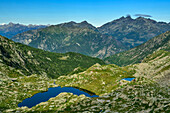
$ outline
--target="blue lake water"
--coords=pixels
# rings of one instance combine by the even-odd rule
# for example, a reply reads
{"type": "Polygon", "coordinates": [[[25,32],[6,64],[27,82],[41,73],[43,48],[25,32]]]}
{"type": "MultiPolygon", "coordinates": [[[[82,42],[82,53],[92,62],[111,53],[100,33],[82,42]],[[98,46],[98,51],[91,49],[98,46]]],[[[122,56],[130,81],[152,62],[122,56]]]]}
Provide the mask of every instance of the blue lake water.
{"type": "Polygon", "coordinates": [[[82,91],[79,89],[71,87],[62,87],[62,89],[59,85],[59,87],[48,88],[48,91],[47,92],[39,93],[38,93],[34,95],[30,98],[27,98],[20,103],[19,102],[18,107],[27,106],[29,108],[30,108],[42,102],[48,101],[50,98],[55,97],[59,94],[63,92],[67,92],[72,93],[79,96],[79,95],[83,94],[88,97],[99,97],[99,96],[94,94],[90,94],[88,91],[88,93],[84,91],[82,91]]]}
{"type": "Polygon", "coordinates": [[[136,78],[125,78],[121,80],[131,81],[136,78]]]}

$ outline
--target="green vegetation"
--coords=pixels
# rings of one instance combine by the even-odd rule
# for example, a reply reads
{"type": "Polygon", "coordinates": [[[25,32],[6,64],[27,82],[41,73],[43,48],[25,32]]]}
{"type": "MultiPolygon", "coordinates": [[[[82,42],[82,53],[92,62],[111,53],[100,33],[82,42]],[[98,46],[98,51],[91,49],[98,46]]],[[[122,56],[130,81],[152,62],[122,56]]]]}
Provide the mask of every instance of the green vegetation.
{"type": "Polygon", "coordinates": [[[9,109],[17,108],[19,103],[23,101],[25,99],[32,96],[37,93],[42,91],[46,91],[48,88],[53,86],[52,82],[50,85],[50,79],[45,76],[34,75],[28,76],[22,76],[18,77],[14,80],[13,80],[7,76],[0,74],[0,96],[0,111],[5,111],[7,108],[10,111],[9,109]]]}
{"type": "Polygon", "coordinates": [[[113,37],[112,36],[104,35],[99,32],[98,32],[97,28],[86,22],[77,23],[73,22],[68,22],[70,23],[65,23],[57,25],[50,26],[44,29],[35,31],[30,31],[19,34],[12,38],[15,41],[23,43],[33,47],[53,52],[61,53],[70,52],[75,52],[95,57],[102,58],[107,57],[116,53],[126,50],[126,49],[122,44],[122,43],[117,40],[113,37]]]}
{"type": "MultiPolygon", "coordinates": [[[[2,95],[0,103],[0,111],[5,112],[81,112],[85,111],[92,112],[125,112],[123,111],[132,112],[167,112],[170,110],[169,107],[169,74],[170,70],[169,67],[170,63],[169,61],[170,59],[169,52],[161,50],[155,52],[151,55],[144,59],[142,63],[131,65],[124,67],[120,67],[116,65],[112,64],[108,65],[104,65],[96,64],[84,71],[79,68],[75,69],[72,75],[65,76],[61,76],[56,79],[50,79],[45,76],[34,75],[28,76],[21,76],[16,78],[18,79],[13,80],[6,75],[5,70],[7,69],[6,65],[2,66],[0,75],[1,81],[0,80],[1,86],[0,95],[2,95]],[[47,102],[43,102],[31,108],[23,107],[20,108],[16,105],[24,99],[31,96],[36,93],[47,90],[47,88],[52,87],[57,87],[58,85],[63,86],[72,86],[88,90],[97,94],[101,97],[93,98],[89,98],[82,95],[78,96],[71,93],[62,93],[53,98],[49,99],[47,102]],[[131,82],[120,80],[127,77],[135,77],[135,79],[131,82]],[[54,80],[57,84],[52,84],[54,80]],[[79,70],[84,72],[78,73],[79,70]]],[[[9,68],[7,72],[14,71],[15,72],[14,68],[9,68]]],[[[67,58],[65,56],[64,60],[67,58]]]]}
{"type": "MultiPolygon", "coordinates": [[[[161,22],[157,22],[154,20],[149,19],[141,17],[134,19],[133,19],[129,16],[127,17],[121,17],[121,18],[105,24],[100,27],[96,28],[90,24],[85,21],[81,22],[82,23],[70,22],[57,25],[53,25],[41,30],[33,30],[18,34],[12,38],[14,41],[22,43],[37,48],[53,52],[61,53],[70,52],[77,52],[86,55],[95,57],[102,58],[102,59],[129,49],[137,46],[146,42],[150,39],[165,32],[170,30],[170,25],[167,23],[161,22]]],[[[129,63],[128,61],[127,64],[129,63]]]]}
{"type": "Polygon", "coordinates": [[[59,86],[68,86],[77,87],[88,90],[89,91],[93,92],[98,95],[102,95],[102,94],[111,92],[111,91],[116,89],[121,86],[120,81],[121,79],[129,77],[135,77],[132,75],[136,72],[132,69],[129,68],[131,67],[121,67],[114,65],[104,65],[102,66],[98,64],[96,64],[94,65],[85,71],[80,73],[66,76],[62,76],[60,77],[56,80],[56,84],[59,86]]]}
{"type": "Polygon", "coordinates": [[[157,58],[161,59],[161,58],[170,56],[170,52],[162,50],[161,50],[154,52],[154,53],[147,56],[142,62],[146,62],[146,63],[151,61],[154,60],[159,60],[157,58]]]}
{"type": "Polygon", "coordinates": [[[102,64],[106,64],[103,61],[97,58],[94,58],[76,53],[71,52],[63,54],[59,53],[55,53],[49,52],[43,50],[37,49],[18,43],[16,43],[4,37],[0,36],[0,57],[1,63],[5,64],[18,70],[24,75],[38,74],[42,75],[46,75],[49,77],[55,78],[59,76],[68,74],[74,70],[75,68],[79,67],[83,69],[85,69],[91,66],[96,63],[102,64]],[[63,57],[67,57],[66,59],[62,59],[63,57]]]}
{"type": "Polygon", "coordinates": [[[91,112],[135,112],[167,112],[170,110],[169,105],[169,100],[168,89],[163,87],[161,87],[157,84],[132,84],[134,85],[129,85],[123,88],[116,90],[113,92],[107,95],[102,96],[97,99],[92,99],[90,98],[82,100],[77,103],[76,103],[71,106],[69,106],[64,110],[62,111],[69,112],[84,112],[82,111],[91,112]]]}
{"type": "Polygon", "coordinates": [[[127,65],[129,66],[120,67],[114,64],[104,65],[105,64],[102,60],[71,52],[63,54],[53,53],[23,45],[19,43],[16,43],[4,37],[0,36],[0,112],[71,112],[85,112],[83,111],[92,112],[170,112],[169,103],[170,103],[169,98],[170,83],[169,79],[170,67],[170,55],[169,46],[170,32],[167,32],[152,39],[146,43],[131,50],[126,52],[131,54],[126,54],[126,61],[133,61],[133,63],[140,61],[142,63],[127,65]],[[71,93],[62,93],[53,98],[49,99],[47,102],[43,102],[31,108],[23,107],[17,107],[18,103],[22,102],[26,98],[30,97],[39,92],[46,91],[50,87],[56,87],[58,86],[68,86],[77,87],[97,94],[100,97],[93,98],[89,98],[82,95],[78,96],[71,93]],[[132,81],[121,80],[124,78],[128,78],[132,77],[136,78],[132,81]],[[56,84],[53,84],[54,80],[56,84]]]}
{"type": "Polygon", "coordinates": [[[123,66],[131,64],[139,63],[146,57],[150,54],[152,54],[154,51],[162,49],[160,50],[163,50],[170,51],[170,31],[168,31],[158,36],[153,38],[145,43],[141,45],[124,52],[108,57],[104,59],[107,63],[111,63],[121,66],[123,66]]]}

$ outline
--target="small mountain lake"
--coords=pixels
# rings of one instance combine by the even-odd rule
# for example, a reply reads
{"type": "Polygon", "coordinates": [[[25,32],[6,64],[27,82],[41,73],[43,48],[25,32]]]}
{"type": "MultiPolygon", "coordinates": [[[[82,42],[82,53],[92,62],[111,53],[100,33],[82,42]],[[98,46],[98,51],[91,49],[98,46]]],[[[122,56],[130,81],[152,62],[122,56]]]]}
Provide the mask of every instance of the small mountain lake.
{"type": "Polygon", "coordinates": [[[125,78],[121,80],[131,81],[136,78],[125,78]]]}
{"type": "Polygon", "coordinates": [[[19,102],[18,107],[27,106],[29,108],[30,108],[42,102],[48,101],[50,98],[55,97],[61,93],[64,92],[72,93],[79,96],[79,95],[83,94],[88,97],[98,97],[100,96],[96,95],[93,93],[86,90],[76,88],[72,87],[59,87],[61,86],[58,87],[48,88],[48,91],[46,92],[38,93],[34,95],[30,98],[27,98],[20,103],[19,102]]]}

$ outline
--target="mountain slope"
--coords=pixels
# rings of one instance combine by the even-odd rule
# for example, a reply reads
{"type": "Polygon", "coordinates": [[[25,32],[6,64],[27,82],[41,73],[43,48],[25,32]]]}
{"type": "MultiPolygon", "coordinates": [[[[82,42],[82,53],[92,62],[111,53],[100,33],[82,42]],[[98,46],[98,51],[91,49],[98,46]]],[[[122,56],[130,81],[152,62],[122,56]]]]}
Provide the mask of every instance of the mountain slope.
{"type": "Polygon", "coordinates": [[[61,93],[55,97],[50,99],[35,106],[31,108],[23,107],[25,108],[15,108],[10,111],[35,112],[53,112],[51,113],[60,112],[95,112],[93,113],[104,112],[135,112],[167,112],[170,110],[169,105],[169,98],[170,82],[169,78],[170,70],[170,52],[165,51],[163,50],[159,50],[150,55],[141,63],[128,66],[124,67],[120,67],[115,65],[102,65],[96,64],[91,67],[85,71],[80,73],[69,76],[60,76],[56,81],[56,85],[67,86],[77,86],[87,90],[92,91],[100,96],[96,98],[89,98],[83,95],[78,96],[71,93],[61,93]],[[135,77],[134,81],[125,81],[121,79],[125,77],[135,77]]]}
{"type": "Polygon", "coordinates": [[[70,22],[48,27],[44,29],[25,32],[17,35],[12,38],[12,40],[29,45],[33,47],[53,52],[61,53],[70,52],[77,52],[82,54],[91,56],[101,58],[107,57],[116,53],[126,50],[126,49],[122,43],[117,40],[113,37],[112,36],[104,35],[98,32],[98,30],[93,26],[85,21],[84,21],[80,23],[70,22]]]}
{"type": "Polygon", "coordinates": [[[127,48],[132,48],[141,44],[158,35],[167,31],[170,31],[170,24],[163,22],[158,22],[154,20],[141,17],[139,17],[135,19],[133,19],[129,16],[125,17],[121,17],[121,18],[105,24],[98,28],[98,29],[102,34],[106,34],[111,35],[117,39],[118,40],[124,43],[124,46],[125,44],[127,48]]]}
{"type": "Polygon", "coordinates": [[[62,75],[68,74],[78,67],[83,68],[87,68],[96,63],[104,64],[104,62],[102,60],[95,58],[90,57],[76,53],[68,53],[64,54],[48,52],[43,50],[37,49],[18,43],[16,43],[2,36],[0,36],[0,63],[6,67],[9,68],[14,68],[15,73],[17,72],[21,74],[22,75],[27,75],[36,74],[47,75],[48,77],[52,77],[54,78],[59,76],[62,75]]]}
{"type": "Polygon", "coordinates": [[[108,57],[104,59],[107,63],[111,63],[116,64],[120,66],[121,66],[137,63],[141,62],[147,55],[151,54],[155,51],[160,49],[168,51],[170,51],[170,31],[168,31],[158,36],[153,38],[145,43],[141,45],[124,52],[108,57]]]}
{"type": "Polygon", "coordinates": [[[123,111],[132,112],[167,112],[170,110],[169,105],[169,91],[170,82],[169,78],[170,70],[170,52],[159,50],[148,56],[142,61],[142,63],[131,65],[124,67],[120,67],[113,64],[107,65],[102,65],[96,64],[87,69],[86,71],[66,76],[61,76],[56,79],[50,79],[44,76],[35,75],[18,77],[14,81],[9,78],[2,75],[2,71],[0,69],[0,82],[1,88],[0,95],[2,95],[0,101],[0,112],[22,112],[26,113],[35,112],[49,112],[53,113],[60,112],[125,112],[123,111]],[[17,105],[25,99],[30,97],[37,93],[42,91],[46,91],[50,87],[55,87],[59,85],[62,86],[74,86],[85,89],[85,90],[89,90],[99,95],[99,97],[95,98],[90,98],[83,95],[79,95],[79,96],[64,92],[60,94],[53,98],[51,98],[47,101],[36,105],[31,108],[25,107],[18,107],[17,105]],[[121,79],[127,77],[135,77],[135,79],[130,82],[121,79]],[[55,81],[56,84],[52,83],[55,81]]]}
{"type": "Polygon", "coordinates": [[[10,38],[11,38],[15,35],[19,33],[26,32],[24,31],[32,30],[42,28],[48,27],[45,25],[28,25],[28,26],[20,24],[15,24],[11,22],[8,24],[0,25],[0,35],[10,38]]]}
{"type": "MultiPolygon", "coordinates": [[[[125,66],[135,70],[135,75],[134,73],[135,80],[126,84],[122,85],[122,87],[115,90],[110,93],[103,95],[96,99],[91,98],[87,98],[79,101],[70,106],[68,105],[63,111],[63,109],[60,111],[71,112],[84,112],[82,111],[91,112],[125,112],[123,111],[130,112],[167,112],[170,110],[169,105],[169,99],[170,81],[169,77],[170,73],[170,52],[165,51],[163,50],[159,50],[148,56],[147,57],[142,63],[136,64],[129,66],[125,66]]],[[[37,106],[32,110],[34,110],[38,109],[41,105],[37,106]]],[[[103,87],[103,91],[104,90],[108,89],[108,87],[103,87]]],[[[100,66],[97,70],[101,69],[101,67],[100,66]]],[[[95,74],[101,74],[101,72],[97,73],[95,74]]],[[[115,68],[113,71],[117,71],[115,68]]],[[[119,80],[119,85],[121,86],[120,82],[119,80]]],[[[58,79],[62,78],[62,76],[59,78],[58,79]]],[[[69,77],[68,75],[66,78],[69,77]]]]}

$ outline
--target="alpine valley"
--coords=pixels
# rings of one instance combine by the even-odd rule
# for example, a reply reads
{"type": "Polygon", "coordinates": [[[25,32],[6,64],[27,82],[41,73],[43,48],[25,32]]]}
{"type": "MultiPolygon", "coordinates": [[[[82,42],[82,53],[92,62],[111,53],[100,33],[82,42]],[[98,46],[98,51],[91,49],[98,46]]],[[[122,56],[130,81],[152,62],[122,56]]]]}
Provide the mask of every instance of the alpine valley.
{"type": "Polygon", "coordinates": [[[161,49],[163,50],[170,51],[170,31],[168,31],[151,39],[145,43],[140,45],[125,52],[120,53],[112,56],[108,56],[110,57],[103,59],[108,63],[113,63],[118,65],[121,66],[137,63],[141,62],[142,60],[150,54],[151,54],[155,51],[157,51],[161,49]]]}
{"type": "Polygon", "coordinates": [[[85,21],[78,23],[71,21],[71,22],[54,25],[43,28],[31,30],[20,33],[9,39],[3,36],[0,36],[0,112],[6,113],[7,112],[36,113],[47,112],[54,113],[58,112],[71,113],[120,113],[124,112],[137,113],[168,113],[170,110],[170,100],[169,96],[170,86],[170,23],[159,22],[146,18],[140,17],[133,19],[129,16],[126,17],[122,17],[97,28],[85,21]],[[26,105],[18,106],[29,100],[36,103],[36,104],[30,107],[26,105]],[[40,94],[45,99],[48,93],[50,97],[45,101],[40,101],[40,94]],[[55,88],[59,88],[60,93],[54,96],[51,95],[56,92],[55,88]],[[71,89],[62,91],[62,88],[69,89],[71,89]],[[81,93],[78,94],[79,89],[81,93]]]}

